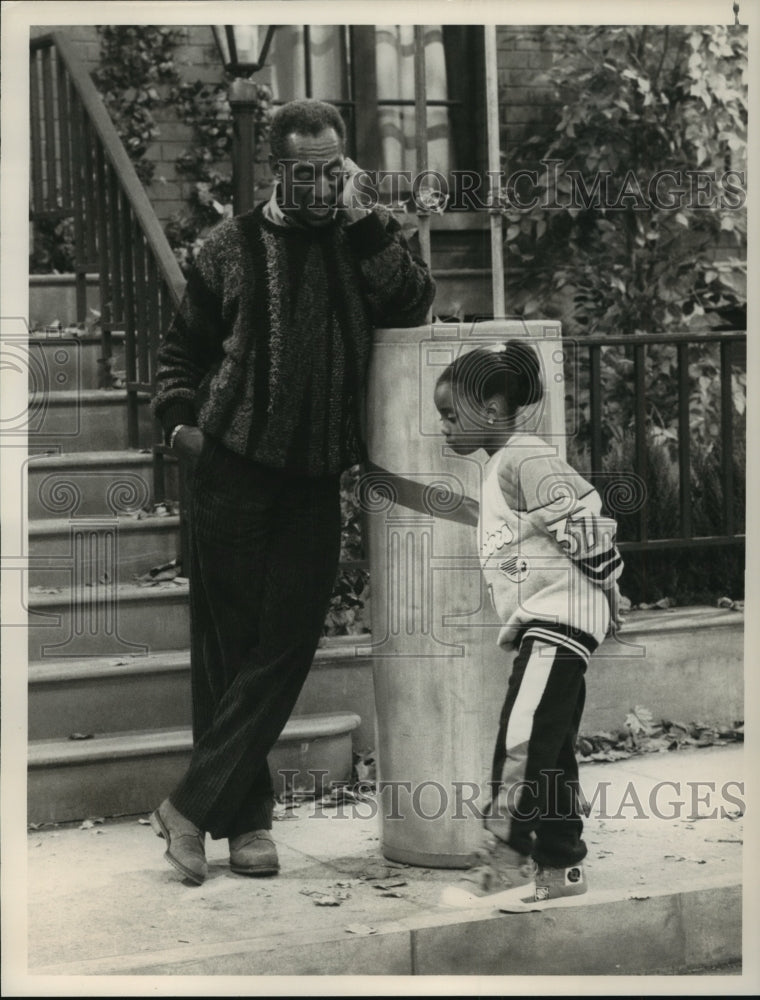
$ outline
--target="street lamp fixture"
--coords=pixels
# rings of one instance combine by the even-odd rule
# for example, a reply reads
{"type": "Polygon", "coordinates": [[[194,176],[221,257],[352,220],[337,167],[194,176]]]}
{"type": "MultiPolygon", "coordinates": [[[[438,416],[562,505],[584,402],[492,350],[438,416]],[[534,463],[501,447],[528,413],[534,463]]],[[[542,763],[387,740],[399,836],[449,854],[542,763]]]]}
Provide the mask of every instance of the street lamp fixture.
{"type": "Polygon", "coordinates": [[[229,87],[228,100],[232,116],[233,132],[232,157],[233,209],[236,215],[245,212],[253,207],[256,188],[256,168],[258,127],[261,105],[261,87],[252,76],[263,68],[277,25],[225,25],[212,27],[214,39],[225,70],[234,78],[229,87]]]}
{"type": "Polygon", "coordinates": [[[212,27],[215,42],[226,71],[236,77],[247,77],[260,70],[264,64],[277,26],[249,25],[218,25],[212,27]]]}

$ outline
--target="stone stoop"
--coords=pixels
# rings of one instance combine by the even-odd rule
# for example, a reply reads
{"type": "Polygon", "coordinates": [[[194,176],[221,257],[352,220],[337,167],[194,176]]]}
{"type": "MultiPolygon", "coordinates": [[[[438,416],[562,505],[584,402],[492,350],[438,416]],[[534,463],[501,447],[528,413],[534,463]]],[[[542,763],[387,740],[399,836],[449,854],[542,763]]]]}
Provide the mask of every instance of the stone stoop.
{"type": "MultiPolygon", "coordinates": [[[[39,659],[29,663],[28,707],[30,740],[65,739],[76,733],[91,737],[130,730],[190,727],[191,722],[190,655],[187,649],[154,650],[144,655],[103,656],[39,659]]],[[[369,751],[374,745],[374,705],[371,658],[366,644],[337,640],[319,648],[295,708],[294,716],[330,717],[336,713],[355,712],[361,721],[353,731],[356,750],[369,751]]]]}
{"type": "MultiPolygon", "coordinates": [[[[192,731],[188,727],[179,729],[154,729],[111,733],[86,739],[46,739],[33,741],[28,750],[27,823],[56,823],[95,817],[137,814],[152,811],[177,783],[188,765],[192,751],[192,731]]],[[[332,783],[350,779],[352,760],[351,734],[361,720],[353,713],[333,713],[291,717],[268,758],[276,793],[292,790],[326,792],[332,783]]]]}
{"type": "MultiPolygon", "coordinates": [[[[29,673],[29,821],[45,822],[138,812],[153,808],[178,778],[191,752],[188,581],[141,587],[136,579],[177,557],[179,546],[179,517],[146,515],[154,501],[151,454],[128,449],[126,390],[105,387],[98,331],[74,332],[64,324],[74,314],[73,281],[69,276],[35,276],[30,283],[31,334],[26,349],[29,373],[28,457],[23,484],[29,526],[25,537],[29,673]]],[[[277,771],[325,772],[325,782],[350,779],[353,749],[374,746],[370,669],[366,660],[346,656],[346,647],[321,652],[289,723],[269,758],[277,771]]],[[[166,499],[179,499],[177,463],[165,461],[166,499]]],[[[124,365],[124,334],[112,334],[112,374],[124,365]]],[[[148,399],[139,400],[140,439],[148,441],[151,418],[148,399]]],[[[88,276],[89,303],[97,305],[96,277],[88,276]]]]}

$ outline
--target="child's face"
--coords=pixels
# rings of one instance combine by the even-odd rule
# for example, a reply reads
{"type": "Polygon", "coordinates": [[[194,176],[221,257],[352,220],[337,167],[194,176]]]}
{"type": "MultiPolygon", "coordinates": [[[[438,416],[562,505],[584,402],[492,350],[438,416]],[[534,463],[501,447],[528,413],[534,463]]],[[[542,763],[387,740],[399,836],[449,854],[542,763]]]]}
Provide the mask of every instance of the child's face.
{"type": "Polygon", "coordinates": [[[440,415],[443,434],[447,444],[456,454],[467,455],[484,446],[487,439],[488,429],[487,417],[485,413],[480,417],[467,406],[465,413],[462,408],[455,405],[451,383],[443,382],[437,385],[434,394],[434,403],[440,415]]]}

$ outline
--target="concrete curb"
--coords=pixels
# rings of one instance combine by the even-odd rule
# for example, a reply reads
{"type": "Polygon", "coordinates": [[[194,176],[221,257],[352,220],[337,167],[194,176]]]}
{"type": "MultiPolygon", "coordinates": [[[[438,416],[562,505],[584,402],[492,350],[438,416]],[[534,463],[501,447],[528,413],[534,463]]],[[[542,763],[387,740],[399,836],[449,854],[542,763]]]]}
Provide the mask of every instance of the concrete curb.
{"type": "Polygon", "coordinates": [[[640,897],[592,891],[583,901],[523,914],[504,914],[488,911],[438,911],[378,924],[373,934],[326,931],[252,938],[201,947],[147,952],[29,969],[33,975],[476,975],[634,975],[674,974],[698,967],[740,960],[742,955],[742,884],[726,879],[701,879],[699,887],[688,891],[653,893],[640,897]]]}

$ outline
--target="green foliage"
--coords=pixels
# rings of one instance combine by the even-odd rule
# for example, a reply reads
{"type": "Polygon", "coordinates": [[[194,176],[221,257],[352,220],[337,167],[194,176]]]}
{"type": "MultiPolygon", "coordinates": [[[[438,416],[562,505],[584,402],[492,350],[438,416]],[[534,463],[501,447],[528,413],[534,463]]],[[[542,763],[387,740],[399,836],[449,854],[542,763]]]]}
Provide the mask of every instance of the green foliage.
{"type": "Polygon", "coordinates": [[[29,256],[29,272],[33,274],[54,273],[69,273],[75,270],[74,218],[54,219],[43,218],[35,220],[32,231],[32,249],[29,256]]]}
{"type": "MultiPolygon", "coordinates": [[[[646,488],[646,526],[649,539],[677,538],[681,534],[677,350],[673,344],[647,346],[644,379],[644,396],[646,403],[646,467],[642,474],[646,488]]],[[[692,532],[696,538],[725,534],[721,429],[722,425],[719,347],[715,344],[693,345],[688,350],[689,437],[692,532]]],[[[644,557],[628,554],[622,584],[625,593],[635,603],[669,597],[679,604],[713,602],[722,596],[741,597],[744,591],[744,554],[741,546],[710,550],[709,572],[705,572],[705,551],[651,552],[644,557]]],[[[603,347],[600,361],[601,395],[602,473],[631,473],[636,469],[633,360],[628,349],[603,347]]],[[[745,531],[746,469],[746,370],[738,357],[732,366],[733,508],[734,531],[745,531]]],[[[568,440],[568,460],[579,470],[592,473],[590,447],[591,432],[587,352],[580,350],[582,363],[575,372],[568,364],[568,402],[577,421],[576,433],[568,440]]],[[[639,513],[626,513],[626,509],[610,510],[618,521],[620,541],[636,541],[639,537],[639,513]]]]}
{"type": "Polygon", "coordinates": [[[341,480],[341,504],[342,526],[340,560],[341,564],[325,622],[324,635],[331,636],[359,634],[370,630],[369,611],[369,596],[370,592],[369,571],[363,566],[350,564],[364,561],[366,557],[363,536],[361,511],[357,498],[357,486],[361,468],[357,465],[343,473],[341,480]]]}
{"type": "Polygon", "coordinates": [[[92,76],[139,176],[143,183],[149,183],[154,173],[154,164],[145,159],[147,148],[159,135],[153,111],[165,103],[158,86],[174,82],[178,77],[172,56],[178,40],[178,34],[170,28],[145,25],[104,25],[97,28],[101,41],[101,53],[100,64],[93,72],[92,76]]]}
{"type": "MultiPolygon", "coordinates": [[[[184,272],[190,267],[208,231],[222,219],[231,216],[233,212],[231,166],[233,131],[232,117],[227,96],[229,81],[211,85],[197,81],[180,83],[172,89],[170,99],[182,121],[193,127],[193,143],[177,160],[177,170],[193,183],[186,210],[173,216],[165,227],[167,236],[184,272]]],[[[262,84],[257,87],[255,116],[258,142],[255,156],[257,164],[264,162],[264,143],[267,137],[272,105],[272,94],[269,87],[262,84]]]]}
{"type": "MultiPolygon", "coordinates": [[[[554,121],[519,147],[508,168],[512,177],[519,168],[531,172],[503,192],[507,250],[507,288],[510,310],[528,317],[559,317],[567,338],[593,334],[633,334],[676,331],[745,325],[746,300],[746,228],[744,181],[747,122],[747,32],[742,27],[558,26],[545,29],[544,44],[558,53],[543,81],[552,86],[558,110],[554,121]]],[[[649,538],[672,538],[680,535],[678,448],[678,365],[675,345],[648,345],[645,353],[646,519],[649,538]]],[[[688,378],[693,534],[712,535],[724,533],[722,508],[720,370],[716,345],[689,347],[688,378]]],[[[681,552],[628,558],[623,583],[634,602],[669,596],[681,602],[743,591],[741,550],[715,551],[710,574],[704,573],[704,554],[681,552]]],[[[601,353],[601,427],[603,471],[633,472],[635,431],[634,362],[630,349],[608,346],[601,353]]],[[[589,356],[581,348],[576,372],[568,370],[568,404],[577,420],[577,432],[569,444],[570,460],[590,472],[589,356]]],[[[732,367],[736,530],[743,524],[746,378],[743,363],[732,367]]],[[[621,540],[638,538],[639,515],[620,515],[621,540]]]]}
{"type": "Polygon", "coordinates": [[[535,169],[537,183],[530,193],[523,184],[506,193],[508,288],[512,308],[526,316],[561,315],[567,333],[660,331],[721,322],[720,311],[744,306],[746,227],[743,183],[747,122],[747,32],[743,27],[560,26],[547,28],[545,42],[561,53],[546,75],[561,108],[556,126],[523,143],[509,169],[535,169]]]}

